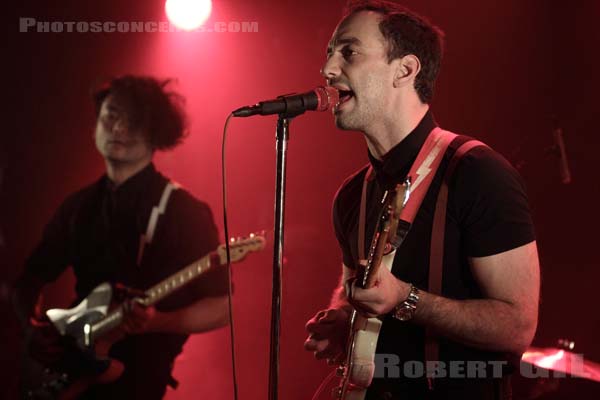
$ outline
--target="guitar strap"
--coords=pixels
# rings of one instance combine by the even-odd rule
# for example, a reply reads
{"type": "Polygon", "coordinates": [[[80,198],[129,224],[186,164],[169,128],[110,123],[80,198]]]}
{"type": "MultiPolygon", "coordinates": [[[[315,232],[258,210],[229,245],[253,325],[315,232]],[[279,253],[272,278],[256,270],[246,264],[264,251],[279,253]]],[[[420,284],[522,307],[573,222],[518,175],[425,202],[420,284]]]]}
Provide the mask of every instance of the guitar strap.
{"type": "MultiPolygon", "coordinates": [[[[475,147],[487,145],[477,140],[469,140],[461,145],[454,154],[445,172],[444,178],[438,194],[434,215],[431,242],[429,272],[428,291],[433,294],[442,295],[442,281],[445,231],[449,184],[454,171],[462,157],[475,147]]],[[[434,362],[439,360],[439,341],[436,340],[430,329],[426,329],[425,352],[425,360],[434,362]]],[[[428,371],[428,376],[431,376],[434,372],[435,367],[432,366],[433,370],[428,371]]]]}
{"type": "MultiPolygon", "coordinates": [[[[440,164],[443,157],[450,143],[457,135],[437,127],[431,131],[419,152],[415,161],[411,167],[408,176],[411,183],[411,187],[410,198],[400,214],[400,218],[405,224],[409,228],[413,221],[417,213],[440,164]]],[[[363,182],[361,201],[359,212],[358,243],[358,248],[359,264],[365,261],[365,238],[367,191],[368,184],[374,178],[373,167],[369,166],[363,182]]],[[[399,230],[399,234],[407,234],[410,229],[399,230]]],[[[402,236],[400,240],[405,239],[402,236]]]]}
{"type": "MultiPolygon", "coordinates": [[[[409,172],[408,176],[412,184],[410,197],[399,218],[408,224],[408,228],[397,232],[405,236],[400,238],[400,244],[408,233],[409,229],[436,174],[442,159],[450,144],[459,135],[435,127],[427,138],[409,172]]],[[[429,278],[428,291],[433,294],[442,295],[442,279],[445,229],[449,182],[453,173],[461,158],[473,148],[479,146],[486,146],[481,141],[469,140],[461,145],[454,154],[445,172],[444,178],[437,199],[433,222],[430,253],[429,278]]],[[[365,238],[366,216],[367,190],[369,182],[374,179],[374,169],[369,165],[363,183],[359,216],[358,239],[358,249],[359,263],[365,263],[365,238]]],[[[439,361],[439,343],[428,328],[426,332],[425,361],[439,361]]],[[[428,375],[432,372],[428,370],[428,375]]]]}
{"type": "Polygon", "coordinates": [[[365,249],[366,213],[367,194],[368,184],[374,177],[373,169],[372,165],[369,165],[364,177],[361,196],[361,200],[359,212],[358,240],[358,261],[360,265],[366,265],[365,249]]]}
{"type": "Polygon", "coordinates": [[[165,211],[172,192],[180,188],[179,184],[172,181],[168,181],[165,186],[158,204],[153,207],[149,218],[146,233],[140,235],[139,248],[137,258],[137,266],[140,267],[146,245],[151,243],[154,235],[159,218],[165,211]]]}

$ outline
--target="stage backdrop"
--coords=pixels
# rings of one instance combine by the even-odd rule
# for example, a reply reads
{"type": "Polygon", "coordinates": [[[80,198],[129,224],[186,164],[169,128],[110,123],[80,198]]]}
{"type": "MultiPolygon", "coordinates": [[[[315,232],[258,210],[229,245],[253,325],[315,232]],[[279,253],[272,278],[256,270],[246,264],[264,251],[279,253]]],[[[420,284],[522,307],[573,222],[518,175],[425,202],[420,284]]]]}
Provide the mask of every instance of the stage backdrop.
{"type": "MultiPolygon", "coordinates": [[[[66,195],[98,178],[104,167],[92,141],[95,118],[89,94],[95,84],[118,74],[141,74],[177,79],[175,87],[186,97],[192,132],[184,144],[173,152],[155,157],[158,168],[210,204],[222,233],[220,166],[222,129],[226,116],[235,108],[286,93],[309,90],[324,82],[319,73],[329,38],[342,13],[343,1],[274,1],[213,0],[213,11],[204,32],[100,33],[38,32],[38,21],[166,21],[161,0],[84,2],[75,0],[23,1],[9,5],[4,63],[8,67],[2,80],[4,119],[0,157],[0,292],[6,324],[2,331],[3,370],[0,394],[13,398],[17,379],[19,337],[7,303],[8,287],[13,282],[50,216],[66,195]],[[29,26],[24,18],[36,19],[36,26],[29,26]]],[[[596,187],[598,141],[595,126],[598,86],[598,31],[594,28],[600,13],[599,2],[582,0],[559,5],[545,0],[460,1],[408,0],[404,4],[429,17],[446,32],[446,52],[432,108],[438,122],[447,129],[477,137],[502,153],[519,169],[527,184],[539,242],[543,280],[540,322],[534,345],[551,347],[558,338],[571,338],[586,357],[600,361],[597,339],[600,312],[595,311],[599,258],[596,245],[600,196],[596,187]],[[553,118],[563,127],[574,182],[561,185],[557,160],[545,151],[552,143],[553,118]]],[[[306,400],[331,369],[303,350],[304,323],[328,302],[340,274],[341,258],[331,226],[331,200],[344,178],[367,162],[367,151],[360,133],[337,131],[329,113],[311,113],[292,121],[289,150],[282,316],[280,398],[306,400]]],[[[230,232],[235,236],[272,228],[275,171],[274,116],[232,120],[227,143],[230,232]]],[[[234,267],[234,307],[237,368],[240,399],[267,398],[272,243],[267,250],[234,267]]],[[[174,368],[181,387],[167,394],[168,400],[201,398],[223,400],[232,398],[229,332],[223,329],[191,338],[174,368]]],[[[68,272],[47,290],[46,305],[66,305],[72,298],[72,277],[68,272]]],[[[579,398],[599,388],[588,382],[564,382],[564,397],[577,391],[579,398]]]]}

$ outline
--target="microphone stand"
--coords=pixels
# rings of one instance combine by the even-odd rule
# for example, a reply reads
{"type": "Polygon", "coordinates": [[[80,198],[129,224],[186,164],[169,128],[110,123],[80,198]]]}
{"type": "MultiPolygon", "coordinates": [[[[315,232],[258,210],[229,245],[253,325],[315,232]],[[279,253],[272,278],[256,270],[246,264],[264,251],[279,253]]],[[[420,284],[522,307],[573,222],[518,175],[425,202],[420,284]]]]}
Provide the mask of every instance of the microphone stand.
{"type": "Polygon", "coordinates": [[[278,113],[278,117],[276,132],[276,150],[277,154],[276,177],[273,270],[270,341],[269,386],[269,400],[278,400],[280,325],[282,289],[282,277],[284,238],[284,222],[287,144],[289,137],[289,125],[292,119],[310,109],[317,109],[323,111],[329,108],[333,102],[339,100],[338,91],[334,88],[321,88],[316,89],[313,94],[279,96],[277,101],[268,101],[259,103],[255,106],[243,107],[231,112],[234,117],[247,117],[258,114],[267,115],[278,113]]]}
{"type": "Polygon", "coordinates": [[[276,131],[276,150],[277,154],[276,173],[275,212],[274,241],[273,275],[272,292],[271,322],[269,380],[269,400],[278,400],[279,369],[280,325],[281,308],[282,278],[284,236],[285,183],[286,183],[287,144],[289,137],[289,125],[293,117],[304,113],[304,110],[295,110],[293,108],[287,112],[279,114],[276,131]]]}

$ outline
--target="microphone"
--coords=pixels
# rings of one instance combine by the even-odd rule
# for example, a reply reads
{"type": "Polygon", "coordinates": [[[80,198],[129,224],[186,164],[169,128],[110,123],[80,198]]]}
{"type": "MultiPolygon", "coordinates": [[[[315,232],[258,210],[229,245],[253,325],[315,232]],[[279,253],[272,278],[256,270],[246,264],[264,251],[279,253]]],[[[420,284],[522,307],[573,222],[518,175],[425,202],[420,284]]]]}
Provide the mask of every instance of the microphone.
{"type": "Polygon", "coordinates": [[[330,86],[320,86],[313,90],[302,94],[291,94],[279,96],[275,99],[260,102],[255,105],[242,107],[232,112],[233,116],[238,117],[248,117],[258,114],[262,115],[283,114],[289,118],[302,114],[307,110],[316,111],[326,111],[331,109],[339,103],[339,93],[337,89],[330,86]]]}

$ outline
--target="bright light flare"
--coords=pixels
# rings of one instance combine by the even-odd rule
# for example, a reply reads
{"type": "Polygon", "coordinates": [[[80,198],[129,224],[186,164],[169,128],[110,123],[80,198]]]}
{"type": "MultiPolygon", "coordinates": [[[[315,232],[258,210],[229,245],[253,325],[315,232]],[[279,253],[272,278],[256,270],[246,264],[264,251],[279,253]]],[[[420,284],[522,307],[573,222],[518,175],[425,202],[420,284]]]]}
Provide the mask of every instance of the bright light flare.
{"type": "Polygon", "coordinates": [[[166,0],[165,7],[165,11],[168,18],[174,25],[183,30],[190,31],[202,26],[209,17],[212,9],[212,4],[211,0],[166,0]]]}

